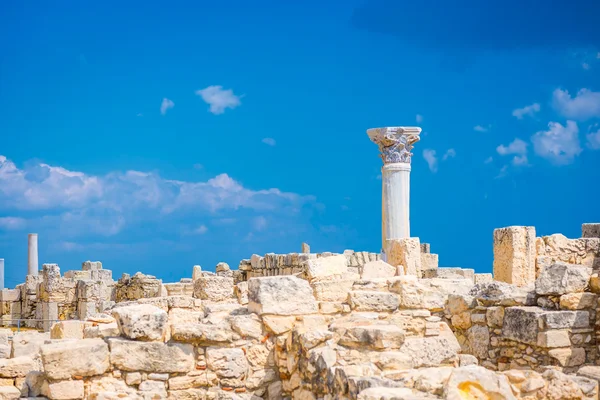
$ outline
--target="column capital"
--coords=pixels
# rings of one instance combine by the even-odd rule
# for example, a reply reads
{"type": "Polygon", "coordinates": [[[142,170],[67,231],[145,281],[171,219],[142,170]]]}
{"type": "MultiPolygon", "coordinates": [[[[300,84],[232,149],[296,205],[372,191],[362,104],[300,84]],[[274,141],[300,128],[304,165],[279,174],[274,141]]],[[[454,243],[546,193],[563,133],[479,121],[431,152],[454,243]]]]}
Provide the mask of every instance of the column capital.
{"type": "Polygon", "coordinates": [[[420,138],[421,128],[417,127],[384,127],[368,129],[367,133],[371,141],[377,144],[381,153],[380,156],[385,164],[398,163],[411,163],[411,159],[413,146],[420,138]]]}

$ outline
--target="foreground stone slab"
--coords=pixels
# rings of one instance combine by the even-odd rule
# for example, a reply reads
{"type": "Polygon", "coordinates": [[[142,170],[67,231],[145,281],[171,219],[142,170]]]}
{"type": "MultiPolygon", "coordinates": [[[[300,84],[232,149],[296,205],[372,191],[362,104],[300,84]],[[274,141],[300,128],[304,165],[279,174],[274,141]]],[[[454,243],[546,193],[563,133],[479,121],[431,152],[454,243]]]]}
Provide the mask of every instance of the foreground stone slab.
{"type": "Polygon", "coordinates": [[[63,400],[84,399],[84,382],[81,380],[76,380],[74,381],[66,381],[54,382],[48,383],[45,391],[47,392],[49,398],[53,400],[63,400]]]}
{"type": "Polygon", "coordinates": [[[536,277],[535,272],[535,258],[536,254],[535,241],[535,227],[515,226],[510,227],[495,229],[493,237],[494,243],[494,251],[493,274],[495,280],[521,286],[526,286],[533,283],[536,277]]]}
{"type": "Polygon", "coordinates": [[[277,277],[270,277],[252,278],[248,281],[249,295],[248,311],[260,314],[289,315],[311,314],[318,312],[318,304],[314,297],[313,292],[308,282],[293,276],[279,276],[277,277]]]}
{"type": "Polygon", "coordinates": [[[44,370],[49,378],[59,380],[72,378],[76,376],[89,376],[100,375],[107,371],[110,367],[108,345],[101,339],[81,339],[83,340],[64,341],[48,344],[41,347],[41,353],[44,370]]]}
{"type": "Polygon", "coordinates": [[[0,400],[15,400],[20,398],[21,396],[21,391],[15,387],[13,386],[0,386],[0,400]]]}
{"type": "Polygon", "coordinates": [[[193,346],[188,344],[166,344],[159,342],[140,342],[114,338],[109,339],[110,353],[110,360],[112,364],[119,369],[125,371],[135,371],[165,373],[183,373],[193,370],[194,360],[193,346]]]}
{"type": "Polygon", "coordinates": [[[510,383],[506,376],[500,375],[479,366],[467,366],[454,369],[448,381],[444,390],[447,400],[480,399],[517,400],[512,391],[510,383]]]}
{"type": "Polygon", "coordinates": [[[115,308],[113,311],[113,316],[116,320],[122,335],[128,338],[144,341],[162,341],[166,340],[168,315],[165,311],[155,306],[148,304],[136,304],[115,308]]]}

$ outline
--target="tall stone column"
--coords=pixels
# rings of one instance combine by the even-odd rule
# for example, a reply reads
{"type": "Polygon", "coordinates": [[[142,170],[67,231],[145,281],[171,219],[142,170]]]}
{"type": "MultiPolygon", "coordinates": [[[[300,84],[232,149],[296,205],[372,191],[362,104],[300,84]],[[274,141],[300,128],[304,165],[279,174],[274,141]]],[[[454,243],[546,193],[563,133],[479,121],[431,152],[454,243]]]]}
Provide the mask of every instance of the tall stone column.
{"type": "Polygon", "coordinates": [[[28,235],[28,275],[37,276],[39,268],[38,259],[38,235],[34,233],[28,235]]]}
{"type": "Polygon", "coordinates": [[[413,146],[419,139],[421,128],[415,127],[385,127],[366,130],[369,138],[378,145],[384,165],[382,169],[382,251],[386,260],[387,240],[410,238],[410,215],[409,211],[410,197],[410,182],[411,160],[413,146]]]}

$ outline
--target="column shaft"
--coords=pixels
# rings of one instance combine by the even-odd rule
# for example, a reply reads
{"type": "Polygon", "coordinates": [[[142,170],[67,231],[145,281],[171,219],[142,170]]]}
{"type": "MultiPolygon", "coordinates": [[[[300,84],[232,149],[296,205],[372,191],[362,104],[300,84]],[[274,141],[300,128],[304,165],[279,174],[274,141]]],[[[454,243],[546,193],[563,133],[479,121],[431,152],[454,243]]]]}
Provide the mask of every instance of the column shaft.
{"type": "Polygon", "coordinates": [[[39,268],[38,259],[38,234],[28,234],[28,275],[32,275],[37,276],[39,268]]]}
{"type": "Polygon", "coordinates": [[[409,203],[410,195],[410,176],[411,166],[407,163],[393,163],[384,165],[382,169],[382,229],[383,233],[382,242],[385,246],[386,241],[390,239],[400,239],[410,237],[409,203]]]}

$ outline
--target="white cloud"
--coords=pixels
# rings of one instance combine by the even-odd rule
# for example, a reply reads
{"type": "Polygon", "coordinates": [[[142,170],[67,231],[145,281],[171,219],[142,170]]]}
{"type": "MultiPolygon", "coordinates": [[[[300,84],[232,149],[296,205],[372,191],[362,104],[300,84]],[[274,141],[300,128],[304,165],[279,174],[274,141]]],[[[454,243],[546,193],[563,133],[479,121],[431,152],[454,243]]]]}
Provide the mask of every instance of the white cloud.
{"type": "Polygon", "coordinates": [[[582,64],[582,68],[585,70],[589,70],[590,68],[590,64],[585,62],[583,63],[582,64]]]}
{"type": "Polygon", "coordinates": [[[539,112],[541,108],[539,103],[534,103],[534,104],[526,106],[522,108],[513,110],[512,115],[518,119],[522,119],[526,116],[532,116],[537,112],[539,112]]]}
{"type": "Polygon", "coordinates": [[[476,125],[473,129],[476,131],[481,132],[485,132],[489,131],[489,130],[491,126],[485,127],[481,125],[476,125]]]}
{"type": "Polygon", "coordinates": [[[423,152],[423,156],[427,163],[429,167],[430,171],[434,173],[437,172],[438,166],[438,161],[436,155],[436,151],[431,149],[424,149],[423,152]]]}
{"type": "Polygon", "coordinates": [[[540,156],[547,159],[557,165],[563,165],[572,163],[576,157],[581,153],[581,149],[578,135],[579,131],[576,122],[569,120],[565,127],[557,122],[550,122],[548,125],[549,129],[546,131],[540,131],[533,135],[531,139],[533,144],[535,153],[540,156]]]}
{"type": "Polygon", "coordinates": [[[271,138],[263,138],[262,141],[263,143],[268,145],[271,146],[275,146],[276,144],[276,143],[275,139],[271,138]]]}
{"type": "Polygon", "coordinates": [[[517,138],[507,146],[499,145],[496,149],[499,155],[508,155],[512,154],[523,155],[527,153],[527,148],[528,144],[524,141],[518,138],[517,138]]]}
{"type": "Polygon", "coordinates": [[[600,128],[595,132],[590,132],[590,133],[586,135],[587,142],[586,144],[589,149],[594,150],[600,150],[600,128]]]}
{"type": "Polygon", "coordinates": [[[418,123],[422,123],[423,121],[423,116],[419,114],[417,114],[416,117],[416,122],[418,123]]]}
{"type": "Polygon", "coordinates": [[[516,166],[524,166],[528,165],[528,160],[527,155],[515,155],[512,160],[512,164],[516,166]]]}
{"type": "MultiPolygon", "coordinates": [[[[166,115],[168,109],[170,109],[174,107],[174,102],[167,98],[163,98],[160,109],[160,111],[162,115],[166,115]]],[[[138,116],[141,116],[139,113],[138,116]]]]}
{"type": "Polygon", "coordinates": [[[265,229],[267,225],[267,219],[263,216],[257,216],[259,217],[255,217],[253,223],[254,229],[257,231],[261,231],[265,229]]]}
{"type": "Polygon", "coordinates": [[[456,155],[456,151],[452,148],[450,149],[448,149],[446,153],[445,153],[443,157],[443,161],[447,160],[449,158],[454,158],[456,155]]]}
{"type": "Polygon", "coordinates": [[[489,156],[491,157],[489,157],[483,162],[486,164],[492,163],[493,161],[493,157],[489,156]]]}
{"type": "Polygon", "coordinates": [[[199,227],[194,230],[195,235],[196,234],[200,234],[200,235],[204,234],[208,231],[208,227],[207,229],[206,225],[200,225],[199,227]]]}
{"type": "Polygon", "coordinates": [[[584,121],[592,118],[596,118],[600,117],[600,92],[594,92],[585,88],[579,91],[575,97],[572,97],[567,90],[556,89],[553,93],[553,107],[563,116],[570,119],[584,121]]]}
{"type": "Polygon", "coordinates": [[[1,226],[15,228],[24,224],[29,216],[40,226],[52,227],[68,236],[86,235],[113,236],[136,226],[144,226],[143,231],[150,232],[149,226],[156,224],[163,230],[168,229],[162,225],[167,220],[173,232],[179,232],[182,225],[200,226],[208,218],[239,218],[249,221],[257,214],[271,213],[288,217],[299,214],[306,204],[316,205],[314,197],[300,195],[275,189],[254,190],[248,189],[225,173],[204,181],[195,182],[166,179],[157,174],[136,171],[112,172],[102,176],[94,176],[42,163],[32,164],[24,168],[19,168],[4,156],[0,156],[0,215],[12,215],[0,219],[1,226]]]}
{"type": "Polygon", "coordinates": [[[18,230],[23,229],[26,225],[26,220],[22,218],[16,217],[0,217],[0,230],[8,230],[6,231],[14,230],[18,230]]]}
{"type": "Polygon", "coordinates": [[[216,115],[224,113],[227,108],[233,109],[240,105],[241,105],[240,96],[236,96],[231,89],[224,90],[221,85],[213,85],[215,86],[210,86],[204,89],[198,90],[195,93],[200,96],[206,103],[210,105],[209,111],[216,115]]]}

